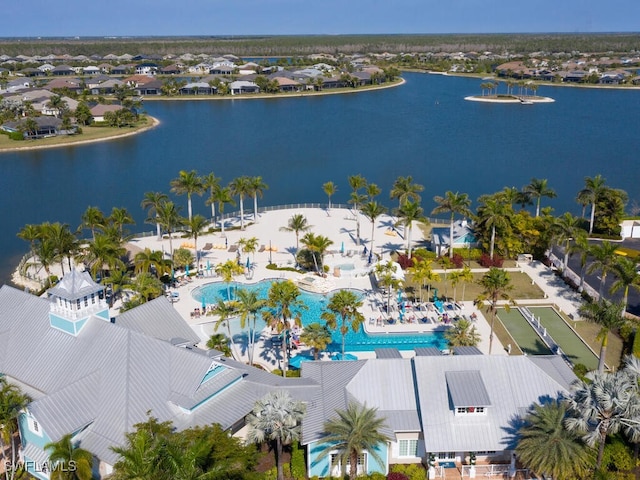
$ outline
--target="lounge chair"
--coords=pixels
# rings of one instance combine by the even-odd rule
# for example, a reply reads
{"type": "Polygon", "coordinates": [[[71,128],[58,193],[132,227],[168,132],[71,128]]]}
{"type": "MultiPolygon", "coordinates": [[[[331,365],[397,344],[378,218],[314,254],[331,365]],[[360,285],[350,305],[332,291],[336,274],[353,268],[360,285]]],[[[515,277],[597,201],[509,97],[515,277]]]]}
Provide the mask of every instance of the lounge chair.
{"type": "Polygon", "coordinates": [[[238,250],[238,245],[237,245],[234,244],[229,247],[228,252],[237,252],[238,250]]]}
{"type": "Polygon", "coordinates": [[[258,251],[259,252],[264,252],[266,248],[267,247],[263,244],[264,245],[261,245],[258,251]]]}

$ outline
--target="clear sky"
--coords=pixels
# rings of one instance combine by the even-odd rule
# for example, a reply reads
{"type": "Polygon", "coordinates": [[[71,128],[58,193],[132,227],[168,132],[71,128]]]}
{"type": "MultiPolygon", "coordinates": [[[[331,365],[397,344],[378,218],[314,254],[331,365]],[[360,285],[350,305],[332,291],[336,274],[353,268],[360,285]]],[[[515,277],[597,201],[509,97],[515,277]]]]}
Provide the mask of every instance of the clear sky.
{"type": "Polygon", "coordinates": [[[0,17],[0,36],[69,36],[210,35],[311,34],[411,33],[456,33],[599,32],[627,32],[640,30],[640,0],[319,0],[64,0],[56,2],[50,0],[4,1],[0,17]]]}

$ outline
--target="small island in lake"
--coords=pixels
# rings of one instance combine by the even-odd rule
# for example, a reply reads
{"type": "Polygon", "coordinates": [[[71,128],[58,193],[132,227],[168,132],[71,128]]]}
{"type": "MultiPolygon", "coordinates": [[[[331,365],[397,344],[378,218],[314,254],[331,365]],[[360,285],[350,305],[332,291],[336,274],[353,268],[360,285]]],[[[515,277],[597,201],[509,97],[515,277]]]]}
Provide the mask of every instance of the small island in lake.
{"type": "Polygon", "coordinates": [[[507,90],[506,94],[498,94],[498,88],[502,83],[492,78],[487,78],[488,81],[481,84],[481,95],[466,96],[465,100],[471,101],[495,103],[507,103],[528,105],[532,105],[536,103],[550,103],[556,101],[549,97],[537,96],[536,93],[538,88],[538,84],[524,81],[516,82],[510,79],[504,82],[507,90]]]}

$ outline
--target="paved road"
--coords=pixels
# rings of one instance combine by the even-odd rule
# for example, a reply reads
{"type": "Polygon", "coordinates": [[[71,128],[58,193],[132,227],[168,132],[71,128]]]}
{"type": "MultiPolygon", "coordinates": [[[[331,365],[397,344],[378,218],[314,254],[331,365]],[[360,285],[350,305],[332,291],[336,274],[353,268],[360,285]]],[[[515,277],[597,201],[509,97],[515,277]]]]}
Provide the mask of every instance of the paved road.
{"type": "MultiPolygon", "coordinates": [[[[640,290],[632,288],[629,289],[629,294],[627,311],[635,315],[640,316],[640,290]]],[[[612,295],[608,292],[611,286],[616,280],[615,276],[611,271],[607,275],[605,285],[605,297],[612,300],[617,301],[622,300],[624,292],[621,290],[612,295]]],[[[593,288],[599,292],[601,278],[599,272],[585,275],[585,281],[593,288]]],[[[579,275],[581,268],[579,255],[572,255],[569,260],[569,268],[579,275]]],[[[621,246],[640,250],[640,239],[628,239],[620,243],[621,246]]],[[[564,257],[563,250],[558,247],[554,247],[553,251],[561,261],[564,257]]],[[[589,260],[587,266],[588,269],[589,260]]]]}

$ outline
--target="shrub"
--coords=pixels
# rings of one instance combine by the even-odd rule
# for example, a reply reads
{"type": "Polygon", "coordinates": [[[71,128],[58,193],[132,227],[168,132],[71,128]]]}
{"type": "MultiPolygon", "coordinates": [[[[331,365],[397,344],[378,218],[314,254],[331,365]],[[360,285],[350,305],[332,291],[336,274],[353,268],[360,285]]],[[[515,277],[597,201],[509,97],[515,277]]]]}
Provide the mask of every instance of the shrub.
{"type": "Polygon", "coordinates": [[[482,267],[487,268],[493,267],[502,268],[504,260],[501,256],[495,255],[493,259],[487,253],[483,253],[478,261],[482,267]]]}
{"type": "Polygon", "coordinates": [[[415,249],[412,253],[412,257],[417,257],[421,259],[428,259],[435,260],[437,256],[435,252],[431,251],[428,250],[422,247],[415,249]]]}
{"type": "Polygon", "coordinates": [[[426,470],[422,465],[418,464],[396,464],[391,466],[391,471],[401,473],[405,475],[409,480],[426,480],[427,474],[426,470]]]}
{"type": "Polygon", "coordinates": [[[305,461],[304,452],[300,447],[300,446],[297,442],[292,445],[291,464],[291,473],[294,478],[299,479],[304,479],[306,475],[305,461]]]}
{"type": "Polygon", "coordinates": [[[589,370],[588,369],[584,364],[578,363],[574,366],[573,370],[574,374],[580,379],[583,380],[587,377],[585,377],[589,370]]]}
{"type": "Polygon", "coordinates": [[[409,258],[406,254],[398,254],[397,257],[397,262],[401,267],[404,270],[413,266],[414,263],[413,258],[409,258]]]}
{"type": "Polygon", "coordinates": [[[26,140],[22,132],[9,132],[8,135],[11,140],[20,141],[26,140]]]}
{"type": "Polygon", "coordinates": [[[640,358],[640,333],[638,329],[637,328],[634,334],[634,340],[632,350],[633,355],[639,358],[640,358]]]}
{"type": "Polygon", "coordinates": [[[464,259],[461,254],[455,252],[452,258],[452,262],[455,266],[457,268],[463,268],[464,266],[464,259]]]}
{"type": "Polygon", "coordinates": [[[387,475],[387,480],[410,480],[408,476],[403,473],[397,472],[392,472],[387,475]]]}

